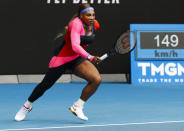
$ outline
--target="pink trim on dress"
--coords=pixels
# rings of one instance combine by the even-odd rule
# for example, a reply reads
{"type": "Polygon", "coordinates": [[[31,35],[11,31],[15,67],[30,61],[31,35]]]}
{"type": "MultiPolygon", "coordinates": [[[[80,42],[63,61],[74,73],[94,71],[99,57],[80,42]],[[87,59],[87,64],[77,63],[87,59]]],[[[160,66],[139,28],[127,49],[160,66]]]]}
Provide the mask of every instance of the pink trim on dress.
{"type": "Polygon", "coordinates": [[[56,56],[52,57],[52,58],[49,64],[49,68],[54,68],[64,64],[73,60],[77,58],[78,56],[79,55],[75,56],[63,57],[58,57],[56,56]]]}

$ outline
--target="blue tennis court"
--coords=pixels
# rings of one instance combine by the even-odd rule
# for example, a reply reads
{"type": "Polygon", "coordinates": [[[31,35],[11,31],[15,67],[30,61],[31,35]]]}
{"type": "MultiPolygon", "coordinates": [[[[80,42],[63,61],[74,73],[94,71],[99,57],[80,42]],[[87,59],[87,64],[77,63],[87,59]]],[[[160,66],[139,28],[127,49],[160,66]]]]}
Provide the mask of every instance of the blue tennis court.
{"type": "Polygon", "coordinates": [[[100,131],[104,130],[109,131],[154,131],[184,131],[184,120],[183,116],[184,112],[184,86],[136,86],[120,83],[102,83],[99,89],[96,93],[85,105],[84,111],[90,120],[86,121],[80,120],[67,110],[79,96],[83,87],[87,83],[76,82],[64,84],[60,83],[56,84],[49,90],[37,101],[33,105],[33,110],[28,115],[24,121],[20,122],[14,121],[14,116],[32,91],[36,84],[1,84],[0,87],[0,131],[22,131],[20,130],[37,131],[43,130],[50,131],[85,131],[100,131]]]}

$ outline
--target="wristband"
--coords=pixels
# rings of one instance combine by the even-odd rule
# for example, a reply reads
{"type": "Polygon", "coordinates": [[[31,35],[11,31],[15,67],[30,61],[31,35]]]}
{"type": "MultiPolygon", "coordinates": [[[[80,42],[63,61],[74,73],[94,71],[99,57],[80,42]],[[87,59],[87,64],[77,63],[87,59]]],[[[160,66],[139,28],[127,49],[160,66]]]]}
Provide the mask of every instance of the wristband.
{"type": "Polygon", "coordinates": [[[94,58],[94,56],[90,55],[89,54],[87,58],[91,63],[94,58]]]}
{"type": "Polygon", "coordinates": [[[87,59],[90,60],[92,56],[90,55],[88,55],[87,59]]]}

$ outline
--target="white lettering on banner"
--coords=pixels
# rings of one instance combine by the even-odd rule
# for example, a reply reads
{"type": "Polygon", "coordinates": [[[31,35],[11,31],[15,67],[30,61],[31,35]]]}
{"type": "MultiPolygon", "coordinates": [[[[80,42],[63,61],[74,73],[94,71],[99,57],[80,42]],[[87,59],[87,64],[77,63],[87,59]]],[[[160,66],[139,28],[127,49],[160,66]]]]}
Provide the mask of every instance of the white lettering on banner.
{"type": "MultiPolygon", "coordinates": [[[[160,82],[161,83],[172,83],[172,79],[171,78],[139,78],[137,79],[139,83],[156,83],[160,82]]],[[[180,83],[179,82],[181,83],[184,82],[184,79],[178,78],[173,79],[174,81],[174,82],[180,83]]]]}
{"type": "Polygon", "coordinates": [[[94,3],[94,0],[91,0],[90,3],[94,3]]]}
{"type": "Polygon", "coordinates": [[[168,76],[173,76],[177,75],[177,73],[176,64],[174,63],[169,63],[171,64],[166,64],[165,69],[166,74],[170,75],[168,76]]]}
{"type": "Polygon", "coordinates": [[[162,78],[160,79],[161,83],[171,83],[172,80],[170,79],[166,79],[162,78]]]}
{"type": "Polygon", "coordinates": [[[178,75],[181,76],[182,76],[182,73],[184,73],[184,67],[180,64],[178,64],[178,75]]]}
{"type": "Polygon", "coordinates": [[[180,78],[181,79],[177,78],[179,79],[175,79],[173,80],[177,83],[183,83],[184,81],[184,79],[180,78]]]}
{"type": "Polygon", "coordinates": [[[110,1],[108,0],[104,0],[105,5],[106,4],[110,4],[110,1]]]}
{"type": "Polygon", "coordinates": [[[155,78],[139,78],[138,81],[140,83],[146,83],[144,82],[149,83],[156,83],[157,81],[157,79],[155,78]]]}
{"type": "Polygon", "coordinates": [[[82,3],[88,3],[88,1],[86,0],[82,0],[82,3]]]}
{"type": "Polygon", "coordinates": [[[77,4],[81,1],[79,0],[73,0],[74,5],[75,4],[77,4]]]}
{"type": "MultiPolygon", "coordinates": [[[[118,0],[97,0],[97,3],[100,4],[104,3],[105,4],[112,4],[110,3],[114,4],[118,4],[121,2],[118,0]]],[[[94,4],[95,3],[94,0],[73,0],[73,3],[76,4],[83,3],[87,3],[94,4]]]]}
{"type": "Polygon", "coordinates": [[[160,75],[163,76],[164,74],[164,69],[163,71],[164,65],[163,63],[157,68],[152,62],[151,67],[151,75],[153,76],[157,75],[155,74],[160,72],[160,75]]]}
{"type": "Polygon", "coordinates": [[[120,3],[119,0],[112,0],[112,4],[119,4],[120,3]]]}
{"type": "Polygon", "coordinates": [[[150,67],[150,63],[138,63],[138,67],[142,67],[142,75],[145,76],[146,76],[147,73],[146,70],[147,67],[150,67]]]}
{"type": "Polygon", "coordinates": [[[52,2],[56,4],[61,4],[59,3],[65,4],[66,2],[66,0],[47,0],[47,3],[50,4],[52,2]]]}
{"type": "Polygon", "coordinates": [[[101,2],[101,0],[97,0],[99,1],[96,3],[100,4],[101,2]]]}
{"type": "Polygon", "coordinates": [[[61,2],[59,0],[55,0],[55,3],[58,4],[61,2]]]}
{"type": "Polygon", "coordinates": [[[151,76],[155,76],[157,74],[161,76],[167,75],[170,76],[174,76],[179,75],[177,76],[182,76],[184,72],[184,67],[179,63],[166,63],[168,64],[161,63],[161,64],[157,66],[153,63],[144,63],[138,62],[138,67],[140,67],[142,72],[142,76],[147,76],[147,72],[149,71],[151,72],[151,76]]]}
{"type": "MultiPolygon", "coordinates": [[[[73,0],[73,4],[85,3],[96,4],[94,3],[101,4],[119,4],[120,2],[120,0],[95,0],[97,1],[93,0],[73,0]]],[[[66,0],[47,0],[47,4],[52,4],[50,3],[59,4],[65,4],[66,2],[66,0]]]]}

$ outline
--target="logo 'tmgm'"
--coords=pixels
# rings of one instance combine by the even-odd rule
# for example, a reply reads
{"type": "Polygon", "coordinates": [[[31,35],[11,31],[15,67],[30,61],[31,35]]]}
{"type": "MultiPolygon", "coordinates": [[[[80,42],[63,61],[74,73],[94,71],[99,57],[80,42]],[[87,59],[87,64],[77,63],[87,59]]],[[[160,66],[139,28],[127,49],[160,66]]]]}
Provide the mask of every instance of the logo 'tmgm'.
{"type": "MultiPolygon", "coordinates": [[[[73,4],[85,3],[94,4],[119,4],[120,2],[120,0],[72,0],[73,4]]],[[[47,0],[47,4],[66,4],[67,0],[47,0]]]]}

